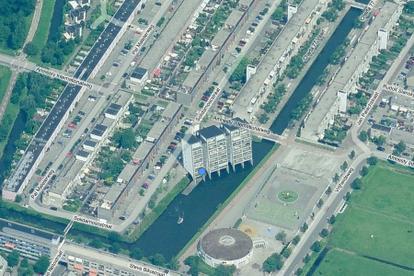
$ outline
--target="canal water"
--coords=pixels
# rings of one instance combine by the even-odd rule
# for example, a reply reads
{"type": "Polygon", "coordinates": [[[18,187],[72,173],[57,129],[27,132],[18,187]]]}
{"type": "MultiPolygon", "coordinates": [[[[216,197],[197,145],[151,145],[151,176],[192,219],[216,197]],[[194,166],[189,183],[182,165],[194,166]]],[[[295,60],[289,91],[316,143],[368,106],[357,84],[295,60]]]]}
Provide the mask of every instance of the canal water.
{"type": "Polygon", "coordinates": [[[13,158],[13,156],[16,150],[15,141],[19,140],[25,128],[26,123],[27,119],[27,116],[25,112],[19,112],[8,138],[7,143],[4,149],[3,154],[0,160],[0,186],[1,188],[6,175],[9,172],[13,158]]]}
{"type": "Polygon", "coordinates": [[[60,38],[60,29],[62,25],[64,16],[63,14],[64,10],[65,0],[56,0],[55,2],[53,14],[51,21],[50,29],[49,30],[48,41],[57,42],[60,38]]]}
{"type": "Polygon", "coordinates": [[[342,44],[353,27],[355,21],[362,11],[359,9],[351,7],[342,20],[324,47],[307,72],[277,117],[270,127],[271,131],[277,134],[281,135],[288,126],[291,119],[291,112],[297,107],[300,102],[312,89],[328,64],[329,64],[329,60],[336,48],[342,44]]]}
{"type": "Polygon", "coordinates": [[[253,166],[249,165],[244,168],[236,167],[236,172],[222,174],[221,177],[215,176],[210,180],[198,184],[187,197],[181,194],[176,197],[164,212],[139,239],[134,245],[143,250],[144,256],[151,256],[157,253],[161,254],[168,260],[176,256],[220,206],[242,182],[271,149],[274,145],[274,142],[265,141],[253,143],[254,162],[253,166]],[[183,216],[184,220],[181,224],[177,224],[178,216],[183,216]]]}

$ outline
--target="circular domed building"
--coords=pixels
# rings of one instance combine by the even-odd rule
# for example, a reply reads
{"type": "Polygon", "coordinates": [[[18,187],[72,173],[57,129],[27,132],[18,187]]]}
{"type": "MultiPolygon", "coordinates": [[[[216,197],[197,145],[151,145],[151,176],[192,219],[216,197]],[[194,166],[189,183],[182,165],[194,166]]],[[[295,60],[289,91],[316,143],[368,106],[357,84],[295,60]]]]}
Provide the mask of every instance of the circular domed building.
{"type": "Polygon", "coordinates": [[[228,228],[223,228],[221,229],[212,230],[208,233],[199,241],[198,248],[198,254],[207,264],[213,267],[216,267],[220,265],[235,265],[237,268],[248,263],[253,253],[253,241],[248,235],[243,232],[236,229],[228,228]]]}

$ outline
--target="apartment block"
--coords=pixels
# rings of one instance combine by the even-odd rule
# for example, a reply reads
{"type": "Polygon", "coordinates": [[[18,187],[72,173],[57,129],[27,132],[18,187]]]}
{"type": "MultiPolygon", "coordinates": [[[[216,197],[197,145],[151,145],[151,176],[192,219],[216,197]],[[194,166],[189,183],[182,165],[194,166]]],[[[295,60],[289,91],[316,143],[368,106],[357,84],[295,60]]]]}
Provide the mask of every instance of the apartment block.
{"type": "Polygon", "coordinates": [[[253,160],[252,155],[252,143],[251,134],[249,130],[235,127],[230,125],[223,125],[223,130],[225,131],[227,138],[229,162],[231,163],[234,171],[235,165],[240,164],[244,167],[244,162],[253,160]]]}
{"type": "Polygon", "coordinates": [[[253,162],[252,153],[252,143],[251,134],[249,130],[227,125],[223,125],[219,127],[213,125],[200,130],[194,134],[182,140],[182,150],[184,167],[195,180],[200,177],[204,178],[207,173],[210,178],[212,173],[216,172],[219,174],[223,170],[229,171],[229,163],[233,168],[240,163],[243,167],[246,161],[253,162]]]}

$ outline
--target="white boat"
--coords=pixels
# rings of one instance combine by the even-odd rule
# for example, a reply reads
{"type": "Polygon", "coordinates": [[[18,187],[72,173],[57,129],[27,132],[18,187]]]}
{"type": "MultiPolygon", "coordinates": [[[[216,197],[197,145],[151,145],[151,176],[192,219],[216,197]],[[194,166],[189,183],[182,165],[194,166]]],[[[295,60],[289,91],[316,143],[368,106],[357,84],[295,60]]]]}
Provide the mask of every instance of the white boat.
{"type": "Polygon", "coordinates": [[[184,219],[183,216],[179,216],[177,223],[178,224],[179,224],[183,223],[184,219]]]}

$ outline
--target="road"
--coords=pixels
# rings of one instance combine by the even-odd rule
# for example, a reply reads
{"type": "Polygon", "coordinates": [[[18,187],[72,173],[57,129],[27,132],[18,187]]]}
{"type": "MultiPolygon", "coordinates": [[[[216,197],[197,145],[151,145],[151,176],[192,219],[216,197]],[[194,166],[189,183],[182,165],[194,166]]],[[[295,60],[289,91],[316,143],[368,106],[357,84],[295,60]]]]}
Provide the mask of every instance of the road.
{"type": "Polygon", "coordinates": [[[41,12],[43,4],[43,0],[37,0],[36,3],[34,12],[31,23],[30,28],[26,37],[26,39],[23,48],[29,42],[31,42],[37,29],[41,15],[41,12]]]}
{"type": "MultiPolygon", "coordinates": [[[[386,159],[387,154],[378,151],[372,152],[365,143],[359,140],[358,136],[358,132],[363,123],[359,125],[354,124],[351,129],[351,137],[354,144],[364,152],[357,157],[351,165],[355,170],[354,172],[345,185],[339,193],[333,193],[317,214],[307,230],[302,237],[298,245],[294,247],[291,256],[287,259],[283,268],[279,271],[278,275],[293,275],[296,269],[302,266],[303,261],[302,260],[309,251],[310,247],[315,240],[318,239],[320,231],[327,226],[326,218],[331,216],[343,203],[343,198],[346,192],[350,191],[350,183],[358,176],[360,169],[364,163],[365,159],[373,155],[382,159],[386,159]]],[[[378,86],[380,91],[384,84],[388,83],[391,79],[395,72],[400,66],[411,47],[414,45],[414,35],[412,35],[405,46],[391,66],[378,86]]],[[[365,121],[369,116],[366,116],[364,120],[365,121]]]]}

